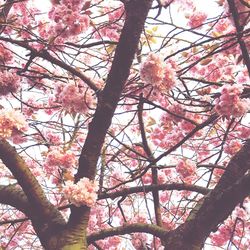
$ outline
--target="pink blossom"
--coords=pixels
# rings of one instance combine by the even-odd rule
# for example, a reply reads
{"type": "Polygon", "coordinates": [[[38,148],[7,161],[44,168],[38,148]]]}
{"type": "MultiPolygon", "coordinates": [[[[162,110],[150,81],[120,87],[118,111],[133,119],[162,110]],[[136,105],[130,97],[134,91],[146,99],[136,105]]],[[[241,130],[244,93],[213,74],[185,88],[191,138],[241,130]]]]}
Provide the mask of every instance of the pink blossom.
{"type": "Polygon", "coordinates": [[[89,107],[93,107],[94,101],[94,100],[89,91],[88,91],[82,87],[75,86],[74,84],[68,84],[66,85],[61,85],[57,87],[56,92],[57,102],[61,103],[63,108],[67,111],[71,113],[86,113],[89,107]]]}
{"type": "Polygon", "coordinates": [[[132,235],[132,239],[131,241],[135,249],[145,249],[143,248],[147,249],[146,245],[147,245],[148,238],[147,234],[139,233],[135,233],[132,235]]]}
{"type": "Polygon", "coordinates": [[[232,85],[226,84],[228,85],[223,86],[221,90],[221,95],[216,101],[215,109],[218,114],[228,118],[231,116],[234,117],[240,117],[244,115],[248,110],[249,106],[249,101],[245,99],[241,99],[240,96],[243,90],[243,86],[239,84],[232,85]]]}
{"type": "Polygon", "coordinates": [[[52,25],[52,29],[50,32],[54,33],[55,37],[59,35],[66,38],[80,34],[88,29],[90,24],[90,19],[88,15],[84,14],[81,13],[82,8],[87,4],[85,3],[90,1],[60,1],[60,4],[56,4],[59,2],[55,1],[54,0],[53,5],[53,6],[49,13],[49,18],[53,20],[55,23],[54,28],[52,25]]]}
{"type": "Polygon", "coordinates": [[[163,58],[159,55],[152,53],[150,53],[142,64],[140,70],[140,76],[142,80],[143,81],[144,81],[148,84],[159,85],[163,81],[164,75],[164,62],[163,58]]]}
{"type": "Polygon", "coordinates": [[[196,170],[196,166],[191,160],[187,159],[185,160],[180,160],[177,165],[176,168],[176,170],[179,174],[184,180],[186,179],[187,181],[187,178],[194,175],[196,170]]]}
{"type": "Polygon", "coordinates": [[[61,140],[60,136],[57,134],[56,134],[49,130],[48,130],[46,131],[45,132],[45,137],[49,143],[56,145],[60,144],[61,140]]]}
{"type": "Polygon", "coordinates": [[[232,155],[233,155],[241,149],[242,145],[241,141],[237,140],[232,140],[227,144],[226,145],[224,149],[225,153],[232,155]]]}
{"type": "Polygon", "coordinates": [[[55,169],[54,166],[69,168],[75,165],[76,163],[76,158],[74,153],[70,151],[66,151],[66,152],[56,147],[51,147],[50,150],[47,155],[45,163],[45,167],[47,171],[48,172],[52,172],[49,170],[53,170],[55,169]]]}
{"type": "Polygon", "coordinates": [[[27,142],[27,138],[24,136],[18,131],[16,131],[14,130],[12,134],[12,138],[11,139],[14,144],[21,144],[27,142]]]}
{"type": "Polygon", "coordinates": [[[214,26],[213,32],[214,36],[217,36],[231,33],[235,32],[235,28],[234,27],[229,19],[224,17],[224,18],[219,19],[214,26]]]}
{"type": "Polygon", "coordinates": [[[201,12],[195,12],[189,17],[189,21],[188,24],[191,28],[195,28],[201,26],[207,18],[207,15],[205,13],[201,12]]]}
{"type": "Polygon", "coordinates": [[[242,126],[237,129],[239,132],[239,137],[245,139],[246,139],[250,138],[250,128],[248,127],[242,126]]]}
{"type": "Polygon", "coordinates": [[[1,43],[0,44],[0,61],[5,63],[5,64],[9,62],[13,59],[13,56],[11,52],[1,43]]]}
{"type": "Polygon", "coordinates": [[[0,117],[0,137],[5,139],[9,138],[14,135],[15,132],[25,132],[27,129],[28,125],[25,118],[20,112],[13,109],[14,110],[1,110],[0,117]]]}
{"type": "Polygon", "coordinates": [[[85,205],[91,207],[94,205],[97,199],[98,183],[94,181],[92,181],[87,178],[84,177],[81,179],[75,184],[71,181],[66,181],[65,187],[63,189],[63,193],[66,199],[67,199],[73,204],[78,207],[85,205]]]}
{"type": "Polygon", "coordinates": [[[223,246],[230,238],[232,233],[231,229],[232,228],[227,225],[222,225],[217,232],[212,234],[210,237],[213,244],[217,246],[223,246]]]}
{"type": "Polygon", "coordinates": [[[0,71],[0,80],[1,78],[0,85],[0,95],[6,95],[12,92],[14,93],[19,89],[20,85],[20,78],[15,72],[11,71],[6,71],[6,70],[4,71],[0,71]]]}
{"type": "Polygon", "coordinates": [[[173,64],[170,60],[168,63],[165,63],[163,57],[154,53],[149,53],[149,54],[146,59],[141,65],[140,70],[140,74],[141,80],[145,82],[147,84],[153,85],[154,87],[160,91],[167,90],[171,89],[174,84],[175,84],[176,78],[176,74],[173,68],[173,64]]]}

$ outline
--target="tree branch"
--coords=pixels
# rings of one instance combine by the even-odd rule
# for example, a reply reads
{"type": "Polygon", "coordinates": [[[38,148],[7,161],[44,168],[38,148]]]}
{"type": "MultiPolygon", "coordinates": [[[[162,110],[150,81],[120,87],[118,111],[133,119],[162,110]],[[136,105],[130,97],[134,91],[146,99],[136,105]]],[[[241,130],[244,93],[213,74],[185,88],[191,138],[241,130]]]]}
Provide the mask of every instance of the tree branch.
{"type": "Polygon", "coordinates": [[[171,184],[165,184],[151,185],[137,186],[139,187],[123,188],[125,189],[119,191],[115,191],[111,193],[103,193],[98,196],[98,200],[104,199],[111,198],[109,199],[114,199],[118,197],[126,196],[130,194],[138,193],[143,192],[147,193],[149,192],[156,191],[175,190],[182,191],[184,190],[191,191],[206,195],[210,192],[210,189],[199,186],[189,184],[181,183],[173,183],[171,184]]]}
{"type": "Polygon", "coordinates": [[[9,186],[0,185],[0,203],[3,204],[9,205],[19,210],[25,214],[28,215],[30,214],[30,205],[28,201],[27,197],[23,191],[16,185],[7,185],[9,186]]]}
{"type": "MultiPolygon", "coordinates": [[[[0,139],[0,158],[5,165],[11,172],[18,182],[24,192],[19,191],[20,197],[20,201],[24,206],[24,199],[27,199],[30,205],[30,212],[26,215],[31,216],[31,220],[36,220],[36,224],[43,224],[47,221],[51,221],[55,220],[58,221],[63,222],[64,220],[62,216],[58,210],[48,201],[41,187],[36,179],[27,166],[24,160],[19,156],[14,148],[6,140],[0,139]]],[[[1,189],[4,190],[9,190],[10,195],[12,189],[1,189]]],[[[15,205],[14,200],[11,204],[15,205]]],[[[20,204],[20,210],[22,207],[20,204]]],[[[12,192],[12,197],[14,194],[12,192]]]]}
{"type": "Polygon", "coordinates": [[[7,18],[8,15],[12,7],[15,2],[15,0],[7,0],[0,12],[0,35],[3,32],[6,26],[5,25],[7,18]]]}
{"type": "Polygon", "coordinates": [[[232,15],[235,24],[236,32],[237,30],[237,35],[238,43],[239,43],[242,54],[243,59],[246,66],[247,67],[249,76],[250,76],[250,57],[245,43],[243,39],[242,40],[243,34],[242,32],[244,28],[244,25],[241,26],[240,23],[240,19],[239,14],[235,5],[235,4],[234,0],[227,0],[229,7],[229,9],[232,15]]]}
{"type": "Polygon", "coordinates": [[[96,91],[100,90],[99,89],[96,85],[93,80],[92,80],[88,77],[73,67],[58,59],[52,56],[48,51],[44,50],[38,51],[31,47],[27,42],[23,40],[19,41],[4,37],[0,37],[0,40],[14,44],[26,49],[30,51],[30,53],[33,58],[38,57],[39,57],[48,61],[55,65],[56,65],[66,70],[72,74],[72,75],[76,76],[87,84],[92,90],[96,91]]]}
{"type": "Polygon", "coordinates": [[[103,239],[107,237],[109,237],[117,235],[121,235],[139,232],[145,233],[149,233],[155,236],[160,238],[164,238],[166,234],[166,230],[160,227],[155,225],[139,223],[135,223],[135,224],[126,225],[118,227],[106,229],[100,231],[96,233],[94,233],[86,237],[89,245],[95,241],[103,239]]]}
{"type": "MultiPolygon", "coordinates": [[[[103,90],[100,94],[96,110],[93,119],[90,124],[88,133],[83,147],[81,153],[79,161],[79,167],[74,180],[77,181],[83,177],[87,177],[91,179],[95,178],[97,162],[104,142],[105,137],[109,128],[116,108],[125,83],[129,75],[130,70],[138,45],[141,33],[142,32],[147,15],[152,3],[152,0],[130,0],[125,4],[126,16],[125,22],[121,34],[118,45],[117,45],[111,69],[108,75],[106,84],[103,90]]],[[[81,220],[86,223],[89,213],[89,209],[85,207],[78,208],[74,207],[73,206],[69,220],[69,224],[74,224],[79,225],[79,221],[81,220]]]]}

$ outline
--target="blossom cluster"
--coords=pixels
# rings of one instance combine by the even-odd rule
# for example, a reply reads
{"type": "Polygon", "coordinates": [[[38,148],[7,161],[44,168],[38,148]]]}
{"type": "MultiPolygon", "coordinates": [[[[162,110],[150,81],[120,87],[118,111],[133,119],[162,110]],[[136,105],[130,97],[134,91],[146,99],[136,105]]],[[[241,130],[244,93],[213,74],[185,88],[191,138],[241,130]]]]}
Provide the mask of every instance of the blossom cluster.
{"type": "Polygon", "coordinates": [[[201,12],[194,12],[190,17],[189,15],[189,20],[188,24],[191,28],[195,28],[201,26],[207,18],[207,15],[205,13],[201,12]]]}
{"type": "Polygon", "coordinates": [[[57,145],[61,143],[61,139],[59,135],[60,134],[56,134],[52,132],[54,131],[46,130],[48,131],[45,131],[44,137],[45,137],[47,141],[51,144],[57,145]]]}
{"type": "Polygon", "coordinates": [[[53,6],[50,12],[49,13],[49,18],[53,20],[56,24],[54,28],[56,34],[60,34],[63,37],[67,37],[71,36],[78,35],[88,29],[90,23],[90,19],[88,15],[87,14],[83,14],[82,15],[81,10],[87,9],[89,7],[90,1],[81,1],[77,0],[73,1],[65,0],[63,0],[58,3],[55,1],[53,2],[53,6]]]}
{"type": "Polygon", "coordinates": [[[160,127],[162,128],[157,127],[154,129],[151,135],[151,137],[152,141],[155,145],[165,149],[172,147],[179,141],[184,137],[183,131],[181,131],[179,127],[175,126],[174,127],[170,127],[171,131],[171,133],[167,133],[165,132],[169,129],[166,127],[160,127]]]}
{"type": "Polygon", "coordinates": [[[20,85],[20,77],[15,73],[11,71],[6,71],[0,71],[0,80],[1,78],[0,85],[0,95],[6,95],[12,92],[14,92],[14,93],[19,89],[20,85]]]}
{"type": "Polygon", "coordinates": [[[227,153],[231,155],[233,155],[241,149],[242,145],[241,141],[237,140],[232,140],[227,144],[226,145],[224,149],[225,153],[227,153]]]}
{"type": "Polygon", "coordinates": [[[168,105],[167,109],[172,113],[164,113],[164,114],[161,118],[162,122],[165,123],[172,121],[177,123],[181,121],[183,116],[184,118],[186,113],[182,105],[176,102],[171,103],[173,104],[168,105]]]}
{"type": "Polygon", "coordinates": [[[99,26],[98,30],[99,31],[95,33],[95,37],[98,39],[105,37],[106,37],[113,41],[118,41],[120,36],[121,27],[123,26],[123,19],[122,17],[124,13],[124,5],[118,1],[113,1],[112,4],[108,1],[102,1],[101,6],[100,13],[103,19],[105,15],[107,19],[107,25],[103,25],[99,26]]]}
{"type": "Polygon", "coordinates": [[[85,89],[83,87],[79,87],[74,84],[69,84],[65,85],[61,85],[57,87],[56,92],[57,102],[61,103],[62,107],[67,111],[70,113],[86,113],[86,112],[90,106],[91,107],[93,102],[93,98],[89,92],[85,89]]]}
{"type": "Polygon", "coordinates": [[[54,169],[54,166],[58,166],[62,167],[67,168],[71,167],[75,165],[76,159],[74,153],[69,151],[65,152],[64,151],[59,149],[56,147],[51,147],[51,149],[47,155],[47,157],[45,163],[45,167],[48,173],[50,168],[54,169]]]}
{"type": "Polygon", "coordinates": [[[190,160],[188,159],[184,160],[180,160],[177,165],[176,168],[176,170],[181,177],[186,180],[190,179],[188,178],[195,174],[196,168],[195,164],[190,160]]]}
{"type": "Polygon", "coordinates": [[[217,99],[215,107],[216,112],[220,115],[225,117],[228,118],[231,116],[235,118],[236,117],[240,117],[242,116],[248,111],[249,101],[245,99],[241,100],[240,95],[241,94],[243,90],[243,86],[238,84],[236,85],[232,85],[226,84],[228,85],[223,86],[221,92],[221,96],[217,99]]]}
{"type": "Polygon", "coordinates": [[[75,184],[71,181],[66,181],[65,186],[63,189],[63,193],[65,197],[66,198],[73,204],[78,207],[85,205],[89,207],[92,207],[95,203],[97,199],[98,183],[94,181],[92,181],[87,178],[83,177],[75,184]]]}
{"type": "Polygon", "coordinates": [[[11,137],[17,133],[24,132],[27,130],[27,123],[25,118],[20,112],[13,109],[11,110],[1,110],[0,115],[0,137],[6,139],[11,137]]]}
{"type": "Polygon", "coordinates": [[[172,88],[172,87],[175,83],[176,79],[176,72],[175,72],[173,63],[169,62],[165,64],[163,57],[160,55],[153,53],[149,53],[149,54],[146,59],[141,65],[140,70],[140,74],[141,80],[145,82],[146,84],[150,84],[160,91],[168,90],[172,88]]]}
{"type": "Polygon", "coordinates": [[[4,46],[1,42],[0,44],[0,61],[5,63],[10,62],[13,58],[13,56],[11,52],[7,49],[6,50],[5,44],[4,46]]]}

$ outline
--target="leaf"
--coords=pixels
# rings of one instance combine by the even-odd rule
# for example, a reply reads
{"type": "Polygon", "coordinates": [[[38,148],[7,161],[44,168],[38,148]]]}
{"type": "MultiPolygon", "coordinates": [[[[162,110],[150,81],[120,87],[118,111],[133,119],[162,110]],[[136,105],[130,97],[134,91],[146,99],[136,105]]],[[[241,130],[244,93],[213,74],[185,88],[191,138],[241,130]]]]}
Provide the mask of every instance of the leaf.
{"type": "Polygon", "coordinates": [[[156,122],[154,118],[150,117],[149,118],[147,125],[147,126],[151,126],[155,124],[156,124],[156,122]]]}
{"type": "Polygon", "coordinates": [[[213,59],[210,57],[208,58],[207,58],[201,61],[200,64],[204,66],[204,65],[208,65],[213,59]]]}

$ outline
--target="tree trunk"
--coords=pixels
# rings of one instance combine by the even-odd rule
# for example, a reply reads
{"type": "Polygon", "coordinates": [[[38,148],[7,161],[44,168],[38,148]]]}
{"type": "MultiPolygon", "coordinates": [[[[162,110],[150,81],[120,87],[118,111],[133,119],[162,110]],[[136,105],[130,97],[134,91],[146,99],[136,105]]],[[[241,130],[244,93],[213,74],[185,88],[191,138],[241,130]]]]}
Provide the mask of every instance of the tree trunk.
{"type": "Polygon", "coordinates": [[[50,238],[43,238],[41,241],[43,246],[45,250],[87,250],[88,246],[86,238],[86,230],[82,231],[82,230],[75,231],[71,230],[73,231],[67,229],[59,234],[50,238]]]}

